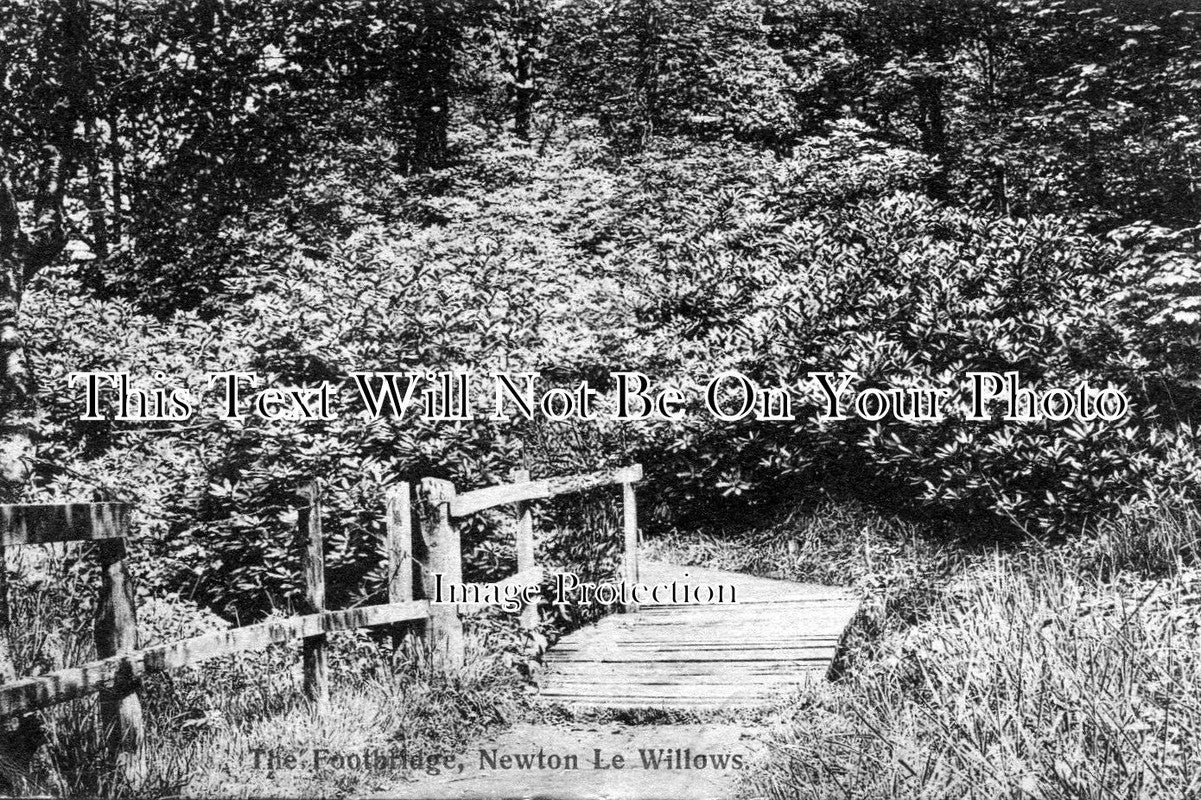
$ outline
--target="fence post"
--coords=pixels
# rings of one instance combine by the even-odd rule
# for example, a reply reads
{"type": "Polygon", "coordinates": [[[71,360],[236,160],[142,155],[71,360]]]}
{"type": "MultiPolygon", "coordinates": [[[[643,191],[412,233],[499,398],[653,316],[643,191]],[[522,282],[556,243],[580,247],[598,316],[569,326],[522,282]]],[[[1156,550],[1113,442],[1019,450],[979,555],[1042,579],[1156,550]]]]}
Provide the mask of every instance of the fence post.
{"type": "Polygon", "coordinates": [[[434,666],[443,669],[452,669],[464,666],[465,656],[462,624],[456,604],[435,604],[435,574],[441,574],[443,584],[462,584],[462,570],[460,536],[450,516],[450,503],[455,495],[455,488],[450,482],[426,477],[421,483],[421,497],[424,507],[422,534],[427,548],[429,570],[422,570],[425,595],[431,602],[428,636],[434,666]]]}
{"type": "MultiPolygon", "coordinates": [[[[303,487],[301,494],[308,500],[308,504],[299,508],[297,522],[298,528],[297,533],[301,546],[301,570],[305,588],[304,603],[304,614],[316,614],[325,611],[325,589],[320,486],[316,480],[303,487]]],[[[329,698],[326,634],[322,633],[303,639],[303,688],[308,699],[314,703],[319,714],[327,710],[329,698]]]]}
{"type": "MultiPolygon", "coordinates": [[[[16,796],[25,793],[27,786],[24,779],[30,772],[37,752],[45,741],[45,733],[40,719],[36,713],[25,713],[16,718],[0,720],[0,762],[8,766],[0,774],[0,791],[16,796]]],[[[15,681],[17,677],[11,651],[10,632],[12,628],[8,596],[7,562],[6,548],[0,545],[0,684],[15,681]]]]}
{"type": "MultiPolygon", "coordinates": [[[[635,489],[632,482],[623,482],[623,524],[625,556],[624,561],[625,580],[631,592],[634,585],[638,583],[639,577],[638,554],[638,526],[635,489]]],[[[625,612],[634,612],[638,610],[638,605],[631,598],[625,605],[625,612]]]]}
{"type": "MultiPolygon", "coordinates": [[[[533,531],[532,511],[528,502],[517,502],[516,507],[517,521],[516,542],[517,572],[535,569],[536,564],[533,531]]],[[[521,627],[528,631],[536,630],[539,618],[537,604],[531,603],[523,605],[520,618],[521,627]]],[[[530,480],[530,472],[526,468],[513,471],[512,477],[515,482],[524,483],[530,480]]]]}
{"type": "MultiPolygon", "coordinates": [[[[134,588],[127,569],[125,537],[97,541],[97,552],[100,574],[100,588],[94,632],[95,646],[99,659],[136,652],[138,645],[134,588]]],[[[114,686],[99,693],[98,706],[101,729],[107,740],[107,754],[117,780],[131,787],[138,787],[145,775],[145,745],[142,709],[138,692],[139,686],[128,663],[119,668],[124,673],[114,686]]]]}
{"type": "MultiPolygon", "coordinates": [[[[414,600],[412,547],[413,541],[411,505],[411,485],[407,482],[401,482],[389,490],[386,497],[387,513],[388,603],[396,603],[414,600]]],[[[413,623],[400,623],[392,629],[393,648],[414,651],[413,623]]]]}

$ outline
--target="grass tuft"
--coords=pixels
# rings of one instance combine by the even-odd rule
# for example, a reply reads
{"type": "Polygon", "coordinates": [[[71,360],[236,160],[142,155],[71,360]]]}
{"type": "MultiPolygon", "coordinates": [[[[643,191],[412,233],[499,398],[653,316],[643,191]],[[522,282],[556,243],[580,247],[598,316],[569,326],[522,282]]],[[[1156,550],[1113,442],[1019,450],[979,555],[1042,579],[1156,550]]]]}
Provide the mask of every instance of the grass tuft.
{"type": "Polygon", "coordinates": [[[858,662],[839,685],[816,687],[794,704],[771,735],[772,753],[750,780],[756,792],[771,798],[1193,797],[1201,786],[1201,574],[1187,572],[1132,592],[1080,577],[1075,563],[1046,554],[1027,558],[997,557],[992,563],[969,570],[936,597],[928,620],[888,639],[878,658],[858,662]]]}

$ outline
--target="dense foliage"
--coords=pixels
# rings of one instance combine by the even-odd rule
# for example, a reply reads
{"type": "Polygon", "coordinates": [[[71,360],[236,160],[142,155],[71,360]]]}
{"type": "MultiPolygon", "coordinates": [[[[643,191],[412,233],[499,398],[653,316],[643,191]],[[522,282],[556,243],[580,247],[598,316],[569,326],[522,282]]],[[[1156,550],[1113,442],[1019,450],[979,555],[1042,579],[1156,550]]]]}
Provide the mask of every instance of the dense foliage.
{"type": "MultiPolygon", "coordinates": [[[[635,301],[640,327],[660,371],[700,383],[722,369],[738,369],[763,386],[799,386],[813,370],[854,372],[858,388],[940,387],[954,389],[941,423],[915,423],[889,416],[877,422],[817,420],[818,398],[794,389],[800,422],[723,422],[701,412],[656,442],[674,456],[676,507],[707,516],[717,513],[712,488],[758,505],[812,484],[840,483],[874,497],[919,503],[941,514],[1002,521],[1022,528],[1067,531],[1113,511],[1125,501],[1161,491],[1187,493],[1198,466],[1188,426],[1197,411],[1197,362],[1185,346],[1169,357],[1163,346],[1164,319],[1176,319],[1197,286],[1185,256],[1147,260],[1085,233],[1080,224],[1053,217],[990,217],[934,203],[914,190],[928,171],[907,152],[883,149],[844,131],[824,140],[811,139],[785,164],[765,170],[750,187],[689,208],[669,229],[635,233],[622,249],[644,281],[645,294],[635,301]],[[1132,401],[1132,412],[1120,423],[967,421],[969,371],[1018,372],[1025,388],[1119,385],[1132,401]]],[[[671,219],[671,214],[653,210],[655,220],[671,219]]]]}
{"type": "MultiPolygon", "coordinates": [[[[138,503],[143,587],[183,594],[230,617],[256,617],[292,601],[297,588],[290,510],[302,479],[325,480],[333,604],[380,592],[383,491],[397,481],[442,476],[465,488],[504,480],[515,467],[546,475],[638,459],[648,466],[644,526],[664,528],[720,523],[840,490],[926,514],[1033,532],[1074,533],[1128,504],[1195,494],[1200,467],[1191,432],[1198,405],[1197,126],[1196,13],[1170,4],[942,0],[930,2],[704,0],[329,2],[94,3],[89,0],[43,0],[0,7],[0,73],[11,97],[0,119],[0,149],[13,202],[0,202],[0,252],[7,276],[0,400],[31,412],[37,457],[5,494],[44,498],[121,497],[138,503]],[[612,390],[609,372],[628,369],[693,388],[724,368],[794,389],[796,422],[719,422],[695,407],[682,423],[555,425],[512,420],[451,424],[358,414],[354,370],[537,370],[548,384],[612,390]],[[854,370],[865,387],[959,386],[968,370],[1019,371],[1026,386],[1119,385],[1132,399],[1131,415],[1114,424],[877,421],[821,422],[797,382],[810,370],[854,370]],[[336,384],[338,419],[289,422],[219,421],[204,413],[182,424],[82,421],[67,375],[88,370],[130,371],[142,387],[183,382],[212,409],[206,371],[254,371],[276,385],[336,384]],[[37,386],[13,366],[28,363],[37,386]]],[[[483,518],[465,531],[470,571],[483,577],[505,572],[513,557],[503,518],[483,518]]]]}

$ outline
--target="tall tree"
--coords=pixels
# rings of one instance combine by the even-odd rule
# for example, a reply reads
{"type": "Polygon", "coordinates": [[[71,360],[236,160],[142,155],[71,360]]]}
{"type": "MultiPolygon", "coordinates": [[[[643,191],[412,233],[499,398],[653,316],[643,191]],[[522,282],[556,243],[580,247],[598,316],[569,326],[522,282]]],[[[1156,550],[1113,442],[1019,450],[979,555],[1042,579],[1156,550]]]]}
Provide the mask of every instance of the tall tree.
{"type": "Polygon", "coordinates": [[[508,64],[515,135],[523,141],[530,141],[534,105],[537,95],[538,74],[547,11],[542,0],[509,0],[507,9],[508,29],[508,46],[503,57],[508,64]]]}
{"type": "Polygon", "coordinates": [[[455,57],[461,36],[462,19],[455,14],[457,4],[438,0],[417,0],[402,14],[409,18],[402,23],[414,33],[404,49],[395,54],[393,82],[402,129],[408,145],[403,150],[406,167],[413,172],[437,168],[445,164],[448,153],[448,131],[453,98],[455,57]]]}
{"type": "Polygon", "coordinates": [[[689,135],[707,138],[731,137],[785,147],[795,132],[791,85],[793,79],[779,53],[770,47],[762,0],[575,0],[552,20],[548,61],[554,67],[555,99],[568,112],[595,118],[619,148],[632,151],[643,149],[653,136],[689,135]]]}

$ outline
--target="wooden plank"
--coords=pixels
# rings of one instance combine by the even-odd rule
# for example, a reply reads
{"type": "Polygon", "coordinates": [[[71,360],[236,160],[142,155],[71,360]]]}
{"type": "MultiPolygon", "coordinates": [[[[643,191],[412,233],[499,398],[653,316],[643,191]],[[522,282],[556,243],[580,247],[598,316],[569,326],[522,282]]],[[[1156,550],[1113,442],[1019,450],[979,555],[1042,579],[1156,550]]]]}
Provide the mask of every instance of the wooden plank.
{"type": "Polygon", "coordinates": [[[762,649],[796,648],[811,649],[833,649],[839,640],[831,638],[800,640],[789,642],[771,641],[761,642],[757,640],[745,641],[733,641],[725,643],[711,643],[694,646],[684,642],[666,642],[658,645],[646,643],[635,645],[609,638],[602,638],[585,641],[578,639],[560,641],[554,652],[564,653],[589,654],[612,651],[634,654],[681,651],[700,652],[752,651],[762,649]]]}
{"type": "MultiPolygon", "coordinates": [[[[651,674],[661,670],[665,673],[709,673],[723,670],[723,662],[721,658],[709,658],[704,661],[680,664],[651,661],[651,659],[617,664],[600,664],[580,659],[568,658],[561,661],[546,663],[546,674],[551,675],[576,671],[592,671],[592,673],[602,674],[609,670],[618,671],[631,675],[651,674]]],[[[805,655],[793,659],[776,662],[762,661],[750,661],[743,663],[731,663],[724,666],[731,671],[776,671],[789,669],[790,665],[806,664],[812,661],[811,657],[805,655]]]]}
{"type": "MultiPolygon", "coordinates": [[[[406,482],[402,482],[388,491],[386,498],[386,549],[388,574],[388,603],[405,603],[414,599],[414,580],[412,551],[413,535],[412,528],[411,485],[406,482]]],[[[418,649],[412,625],[397,625],[392,632],[393,648],[414,652],[418,649]]]]}
{"type": "Polygon", "coordinates": [[[430,614],[429,602],[422,600],[410,600],[383,605],[364,606],[355,608],[335,611],[326,611],[318,616],[320,628],[323,632],[333,632],[355,630],[361,628],[427,620],[430,614]]]}
{"type": "MultiPolygon", "coordinates": [[[[623,562],[625,580],[628,586],[634,586],[639,582],[638,543],[638,522],[636,502],[636,496],[632,482],[623,482],[623,524],[624,546],[623,562]]],[[[638,611],[639,605],[631,599],[625,606],[625,612],[630,613],[638,611]]]]}
{"type": "MultiPolygon", "coordinates": [[[[451,506],[456,497],[453,485],[446,481],[426,478],[421,483],[421,495],[424,508],[422,531],[429,557],[429,570],[422,570],[426,597],[435,597],[434,575],[441,574],[445,583],[462,583],[462,561],[460,535],[452,520],[451,506]]],[[[434,665],[441,669],[459,669],[466,660],[462,621],[455,605],[440,604],[431,606],[429,646],[434,665]]]]}
{"type": "Polygon", "coordinates": [[[684,687],[696,686],[701,687],[777,687],[805,681],[804,675],[776,673],[754,673],[738,674],[733,676],[716,673],[693,675],[675,675],[667,674],[627,676],[615,672],[609,675],[595,676],[586,673],[558,675],[553,688],[558,691],[606,686],[627,687],[656,687],[661,686],[684,687]]]}
{"type": "MultiPolygon", "coordinates": [[[[136,652],[138,644],[134,588],[127,569],[125,541],[121,538],[109,538],[97,542],[97,557],[101,578],[94,633],[96,653],[103,658],[136,652]]],[[[137,788],[146,775],[145,741],[143,717],[136,678],[112,684],[101,691],[98,706],[102,735],[105,739],[108,761],[118,779],[128,786],[137,788]]]]}
{"type": "MultiPolygon", "coordinates": [[[[840,589],[745,577],[755,585],[757,602],[700,606],[642,606],[638,614],[609,617],[565,637],[544,656],[547,668],[539,680],[543,701],[569,705],[614,708],[681,708],[714,709],[729,706],[766,706],[794,686],[826,677],[845,629],[857,612],[856,602],[840,589]],[[790,602],[766,602],[778,596],[791,597],[790,602]]],[[[685,580],[693,584],[723,582],[741,584],[744,575],[656,563],[640,575],[643,581],[685,580]]]]}
{"type": "Polygon", "coordinates": [[[579,492],[604,486],[640,482],[643,476],[641,465],[636,464],[631,466],[593,472],[585,474],[552,478],[548,479],[551,495],[555,496],[579,492]]]}
{"type": "MultiPolygon", "coordinates": [[[[515,545],[518,575],[536,569],[534,535],[532,510],[528,502],[518,502],[515,510],[517,519],[516,538],[515,545]]],[[[523,604],[519,623],[524,631],[536,631],[539,619],[537,603],[523,604]]],[[[529,482],[530,474],[525,468],[514,471],[514,480],[520,483],[529,482]]]]}
{"type": "Polygon", "coordinates": [[[0,545],[9,546],[89,540],[103,540],[125,537],[129,532],[130,505],[125,503],[106,502],[96,503],[0,505],[0,545]]]}
{"type": "Polygon", "coordinates": [[[667,662],[548,662],[540,683],[545,687],[553,686],[562,680],[578,679],[586,675],[597,681],[615,678],[633,683],[646,679],[663,678],[680,678],[686,680],[693,677],[711,676],[717,678],[725,676],[732,680],[766,678],[784,678],[816,669],[825,671],[829,663],[822,659],[804,659],[796,658],[772,662],[755,660],[745,661],[667,662]]]}
{"type": "MultiPolygon", "coordinates": [[[[310,614],[320,614],[325,606],[324,549],[322,533],[322,512],[319,486],[315,480],[302,491],[308,501],[308,505],[300,509],[298,516],[298,533],[301,545],[301,573],[305,591],[304,598],[304,611],[310,614]]],[[[326,636],[322,633],[305,638],[303,648],[303,686],[306,697],[314,703],[318,714],[323,714],[329,707],[329,686],[326,636]]]]}
{"type": "MultiPolygon", "coordinates": [[[[636,665],[641,664],[683,664],[728,662],[769,663],[779,661],[793,662],[808,661],[829,661],[833,655],[833,650],[813,650],[791,649],[765,653],[761,652],[744,653],[734,652],[700,654],[676,653],[650,654],[623,654],[619,652],[565,654],[563,657],[548,657],[546,661],[548,665],[562,663],[569,660],[575,663],[636,665]]],[[[634,665],[627,669],[637,669],[634,665]]]]}
{"type": "Polygon", "coordinates": [[[150,673],[161,672],[196,664],[209,659],[328,633],[426,619],[429,614],[429,603],[423,600],[415,600],[308,615],[216,632],[148,649],[138,654],[145,663],[145,672],[150,673]]]}
{"type": "Polygon", "coordinates": [[[553,497],[548,481],[540,480],[494,486],[472,491],[456,496],[451,505],[451,515],[456,518],[466,516],[488,508],[526,501],[553,497]]]}
{"type": "Polygon", "coordinates": [[[451,516],[456,518],[465,516],[485,509],[508,504],[547,498],[609,485],[628,484],[640,481],[643,475],[641,465],[625,467],[577,475],[555,477],[541,480],[499,485],[475,490],[454,496],[451,502],[451,516]]]}
{"type": "MultiPolygon", "coordinates": [[[[633,685],[617,683],[594,683],[590,685],[581,684],[560,688],[546,692],[546,696],[581,694],[590,695],[608,695],[614,697],[634,698],[639,697],[679,697],[703,699],[723,699],[751,695],[768,695],[781,692],[782,684],[778,683],[768,685],[694,684],[681,684],[633,685]]],[[[803,683],[803,679],[796,684],[803,683]]]]}
{"type": "Polygon", "coordinates": [[[723,618],[741,613],[745,615],[775,614],[780,615],[803,611],[808,614],[810,610],[820,613],[824,609],[840,613],[845,610],[855,610],[859,607],[857,602],[844,599],[826,602],[819,602],[782,598],[775,601],[744,601],[737,599],[731,603],[708,603],[700,604],[672,603],[644,604],[653,622],[653,616],[672,616],[683,613],[696,614],[711,613],[723,618]]]}
{"type": "Polygon", "coordinates": [[[727,695],[717,694],[694,697],[678,693],[646,694],[628,696],[604,694],[603,690],[581,694],[547,695],[544,702],[558,702],[574,706],[595,705],[613,708],[648,708],[655,707],[669,709],[680,707],[719,709],[731,707],[771,707],[785,692],[780,690],[760,692],[741,692],[727,695]]]}
{"type": "Polygon", "coordinates": [[[426,619],[429,615],[429,604],[424,599],[309,615],[215,632],[58,671],[49,675],[27,678],[0,686],[0,717],[7,717],[77,699],[108,688],[129,685],[143,676],[195,665],[210,659],[331,632],[426,619]]]}

